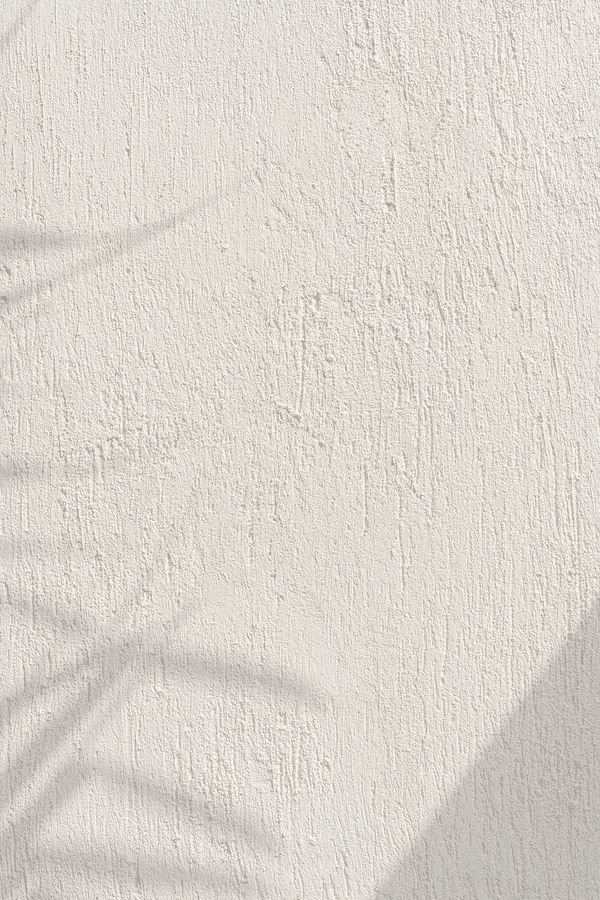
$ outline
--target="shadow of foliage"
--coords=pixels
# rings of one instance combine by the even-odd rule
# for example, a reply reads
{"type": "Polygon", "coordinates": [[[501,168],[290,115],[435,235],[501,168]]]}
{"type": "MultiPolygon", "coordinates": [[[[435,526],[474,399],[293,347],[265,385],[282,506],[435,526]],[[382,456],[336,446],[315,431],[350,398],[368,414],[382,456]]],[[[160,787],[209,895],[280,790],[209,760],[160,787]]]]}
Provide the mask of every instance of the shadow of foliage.
{"type": "Polygon", "coordinates": [[[188,205],[171,216],[139,226],[118,230],[114,232],[89,235],[53,228],[46,229],[18,227],[0,228],[0,261],[4,261],[6,271],[8,261],[19,256],[28,256],[66,250],[86,253],[84,258],[61,268],[52,275],[31,280],[9,288],[4,288],[0,294],[0,309],[29,298],[123,255],[190,219],[204,207],[205,203],[200,201],[188,205]]]}
{"type": "MultiPolygon", "coordinates": [[[[233,661],[225,662],[207,651],[173,648],[175,642],[137,635],[116,645],[98,645],[76,661],[56,669],[49,678],[40,678],[1,698],[0,721],[9,730],[16,716],[32,717],[31,710],[66,692],[68,701],[35,729],[31,738],[9,759],[0,775],[0,871],[0,883],[7,897],[26,879],[35,883],[36,873],[57,872],[74,895],[81,896],[81,879],[92,883],[117,881],[123,891],[127,886],[168,889],[171,896],[182,896],[185,886],[201,892],[240,888],[246,878],[227,865],[207,868],[192,863],[187,867],[170,859],[117,854],[67,847],[36,847],[36,835],[48,817],[54,814],[87,783],[106,786],[113,795],[135,795],[146,810],[153,809],[158,816],[169,813],[215,842],[244,844],[253,854],[273,854],[277,841],[246,813],[233,814],[177,784],[122,767],[111,767],[84,757],[79,748],[84,735],[87,741],[99,734],[106,715],[116,707],[139,680],[158,677],[173,687],[182,681],[222,694],[232,688],[273,694],[281,702],[309,702],[317,696],[307,686],[278,672],[272,672],[233,661]]],[[[243,892],[243,897],[259,891],[259,879],[251,878],[243,892]]]]}

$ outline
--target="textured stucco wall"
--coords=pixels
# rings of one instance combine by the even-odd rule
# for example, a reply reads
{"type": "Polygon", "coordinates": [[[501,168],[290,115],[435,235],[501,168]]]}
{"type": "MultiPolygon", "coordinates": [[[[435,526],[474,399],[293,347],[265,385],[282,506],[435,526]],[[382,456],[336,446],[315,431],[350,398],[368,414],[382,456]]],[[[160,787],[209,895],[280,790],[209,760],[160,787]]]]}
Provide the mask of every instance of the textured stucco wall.
{"type": "Polygon", "coordinates": [[[144,900],[255,896],[271,900],[588,900],[600,897],[600,615],[600,440],[600,5],[594,0],[101,0],[3,0],[0,19],[0,892],[1,900],[144,900]]]}

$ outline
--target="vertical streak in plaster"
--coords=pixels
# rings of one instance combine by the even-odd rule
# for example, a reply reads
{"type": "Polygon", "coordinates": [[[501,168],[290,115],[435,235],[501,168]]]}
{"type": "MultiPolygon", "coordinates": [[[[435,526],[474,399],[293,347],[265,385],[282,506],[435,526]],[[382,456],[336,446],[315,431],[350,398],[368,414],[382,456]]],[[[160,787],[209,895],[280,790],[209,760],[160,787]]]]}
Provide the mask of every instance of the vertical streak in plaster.
{"type": "Polygon", "coordinates": [[[305,295],[303,299],[302,310],[300,345],[300,369],[298,390],[296,408],[296,414],[301,416],[304,401],[305,379],[307,348],[307,327],[308,301],[305,295]]]}

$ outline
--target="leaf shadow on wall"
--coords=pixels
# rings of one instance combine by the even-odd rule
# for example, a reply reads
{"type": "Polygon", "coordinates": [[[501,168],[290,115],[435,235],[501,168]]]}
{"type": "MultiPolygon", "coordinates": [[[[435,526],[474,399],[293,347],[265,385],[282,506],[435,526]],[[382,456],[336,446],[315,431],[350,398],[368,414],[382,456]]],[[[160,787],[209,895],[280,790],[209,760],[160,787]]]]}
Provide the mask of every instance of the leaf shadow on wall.
{"type": "Polygon", "coordinates": [[[600,606],[596,606],[549,664],[499,736],[495,738],[411,850],[375,894],[376,900],[585,900],[600,898],[600,606]]]}
{"type": "MultiPolygon", "coordinates": [[[[81,618],[62,613],[56,605],[45,607],[36,599],[35,624],[62,631],[92,649],[80,652],[75,660],[44,666],[44,672],[28,676],[19,690],[0,690],[0,733],[20,732],[19,747],[8,741],[9,750],[0,764],[0,897],[39,900],[119,896],[203,897],[213,893],[241,896],[264,894],[259,877],[244,871],[239,859],[207,866],[194,858],[194,837],[248,848],[256,858],[277,852],[277,841],[254,816],[208,791],[203,796],[166,774],[146,773],[125,765],[109,765],[84,751],[102,731],[106,718],[141,680],[186,684],[221,699],[233,691],[273,697],[284,709],[314,703],[314,693],[297,679],[232,660],[226,661],[204,649],[182,649],[168,636],[137,635],[124,641],[100,642],[81,618]],[[182,828],[183,842],[192,853],[173,855],[137,849],[103,849],[85,844],[48,847],[40,837],[40,829],[89,783],[116,796],[137,798],[139,807],[152,811],[156,819],[176,817],[182,828]]],[[[87,235],[65,229],[0,226],[0,274],[12,280],[14,261],[72,254],[80,257],[51,275],[31,278],[15,285],[0,286],[0,311],[124,254],[196,215],[205,201],[190,204],[170,217],[109,233],[87,235]]],[[[42,0],[31,0],[0,36],[0,52],[21,29],[42,0]]],[[[0,481],[4,486],[15,477],[15,468],[7,465],[0,468],[0,481]]],[[[12,601],[9,615],[18,614],[12,601]]]]}
{"type": "Polygon", "coordinates": [[[187,205],[169,217],[108,233],[88,235],[57,228],[0,227],[0,269],[10,276],[12,272],[10,266],[13,259],[23,257],[28,259],[42,255],[46,257],[53,253],[66,252],[83,254],[83,257],[66,266],[62,266],[55,274],[28,280],[14,286],[0,288],[0,310],[41,293],[97,267],[110,262],[194,217],[206,205],[202,200],[187,205]]]}
{"type": "MultiPolygon", "coordinates": [[[[39,590],[34,597],[13,588],[6,576],[2,580],[2,629],[6,641],[11,635],[10,623],[17,623],[33,648],[37,635],[45,635],[39,646],[51,648],[34,669],[28,666],[17,687],[8,687],[5,665],[0,665],[0,739],[3,749],[0,764],[0,898],[82,900],[86,896],[118,897],[159,896],[173,898],[264,894],[261,873],[273,869],[281,848],[277,835],[233,797],[224,797],[221,787],[213,791],[205,776],[194,782],[162,767],[149,773],[134,764],[127,753],[99,761],[94,751],[104,725],[115,712],[133,709],[131,697],[142,684],[176,699],[180,691],[223,709],[239,709],[240,697],[255,700],[253,716],[265,701],[293,721],[319,698],[295,676],[217,654],[187,631],[183,644],[175,632],[177,624],[187,626],[186,608],[152,633],[126,630],[116,616],[123,638],[98,635],[83,610],[73,613],[67,604],[46,601],[39,590]],[[92,793],[121,808],[131,808],[137,834],[135,844],[111,847],[111,823],[105,812],[96,814],[110,846],[100,847],[88,839],[79,844],[71,835],[61,840],[64,807],[73,802],[82,815],[81,795],[92,793]],[[144,852],[144,829],[149,822],[155,830],[163,821],[176,822],[182,852],[144,852]],[[217,864],[204,864],[208,847],[217,852],[217,864]],[[222,848],[235,850],[229,863],[221,860],[222,848]],[[48,846],[46,824],[52,819],[53,845],[48,846]],[[244,865],[234,858],[241,853],[244,865]]],[[[1,490],[17,482],[15,465],[0,465],[1,490]]],[[[22,564],[20,546],[15,564],[22,564]]]]}
{"type": "MultiPolygon", "coordinates": [[[[141,679],[164,685],[198,687],[219,698],[233,691],[273,695],[284,708],[314,702],[315,693],[296,679],[233,661],[224,662],[204,649],[178,649],[177,642],[163,633],[161,641],[142,634],[113,645],[98,645],[70,664],[54,669],[47,676],[29,680],[23,688],[4,695],[0,701],[0,728],[9,732],[17,721],[33,722],[43,709],[44,724],[26,730],[35,734],[8,757],[0,771],[0,896],[49,897],[50,883],[61,883],[61,897],[81,898],[100,886],[104,896],[113,896],[110,885],[119,885],[115,897],[137,896],[136,891],[156,892],[165,897],[203,896],[236,891],[240,897],[264,893],[260,877],[233,862],[208,865],[196,862],[194,851],[197,841],[241,848],[263,863],[256,868],[264,870],[265,859],[277,852],[277,841],[252,814],[226,807],[208,792],[204,797],[167,776],[148,775],[129,765],[108,765],[81,750],[93,744],[105,721],[141,679]],[[176,817],[187,852],[177,856],[133,849],[130,854],[117,849],[92,849],[89,842],[74,846],[71,839],[63,846],[48,846],[38,838],[44,823],[87,785],[114,797],[134,797],[146,821],[176,817]]],[[[104,824],[110,836],[110,821],[104,824]]]]}

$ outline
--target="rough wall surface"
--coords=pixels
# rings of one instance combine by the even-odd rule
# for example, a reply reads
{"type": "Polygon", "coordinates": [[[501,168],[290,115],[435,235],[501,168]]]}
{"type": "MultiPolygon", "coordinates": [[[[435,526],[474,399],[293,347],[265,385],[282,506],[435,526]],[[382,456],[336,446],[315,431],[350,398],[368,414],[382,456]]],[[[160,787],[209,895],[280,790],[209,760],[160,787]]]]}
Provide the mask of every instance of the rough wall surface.
{"type": "Polygon", "coordinates": [[[140,900],[257,897],[267,900],[595,900],[600,896],[600,644],[599,587],[600,5],[592,0],[301,0],[32,0],[4,0],[0,25],[0,897],[18,900],[140,900]]]}

